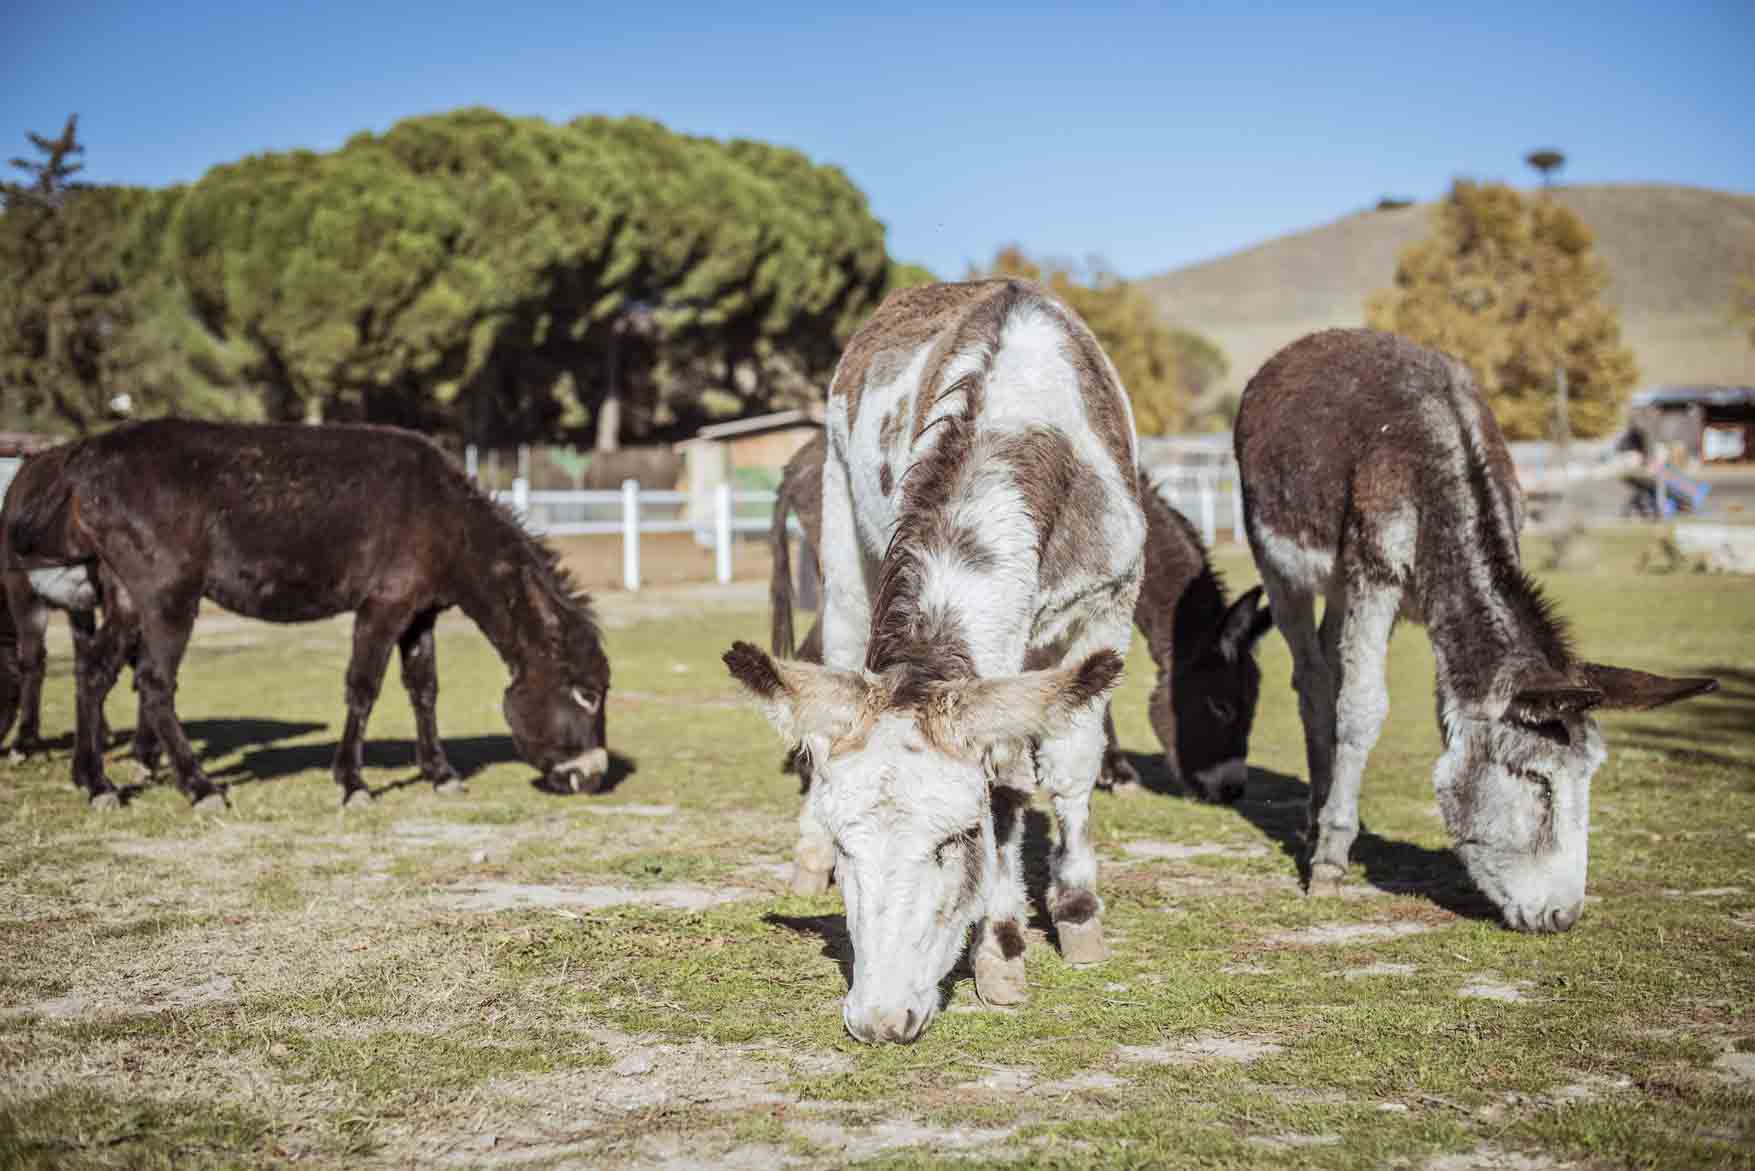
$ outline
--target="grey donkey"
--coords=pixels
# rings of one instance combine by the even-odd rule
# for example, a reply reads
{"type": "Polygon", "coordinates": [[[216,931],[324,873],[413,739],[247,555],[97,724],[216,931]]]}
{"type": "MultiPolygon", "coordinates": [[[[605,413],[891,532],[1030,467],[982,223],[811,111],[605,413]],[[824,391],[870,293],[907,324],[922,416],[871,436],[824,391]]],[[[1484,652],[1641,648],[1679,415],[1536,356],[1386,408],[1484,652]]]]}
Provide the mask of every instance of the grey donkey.
{"type": "Polygon", "coordinates": [[[1440,810],[1473,881],[1515,930],[1565,931],[1579,919],[1585,894],[1590,780],[1607,755],[1593,709],[1654,707],[1717,689],[1712,678],[1671,679],[1585,661],[1574,654],[1564,624],[1520,564],[1523,499],[1504,439],[1465,365],[1395,335],[1365,330],[1328,330],[1297,340],[1269,359],[1244,390],[1235,432],[1248,534],[1277,625],[1291,649],[1310,774],[1310,893],[1337,892],[1359,829],[1358,796],[1365,765],[1388,711],[1384,661],[1392,627],[1400,616],[1425,624],[1437,662],[1437,710],[1444,746],[1433,776],[1440,810]],[[1318,597],[1326,602],[1319,627],[1314,610],[1318,597]]]}

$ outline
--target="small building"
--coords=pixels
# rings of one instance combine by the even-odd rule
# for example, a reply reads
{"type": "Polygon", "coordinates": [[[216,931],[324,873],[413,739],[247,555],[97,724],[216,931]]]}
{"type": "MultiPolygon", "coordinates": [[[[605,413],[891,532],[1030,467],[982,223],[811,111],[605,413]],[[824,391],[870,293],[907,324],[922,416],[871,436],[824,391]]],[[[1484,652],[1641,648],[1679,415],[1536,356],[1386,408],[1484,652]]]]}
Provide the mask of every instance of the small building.
{"type": "Polygon", "coordinates": [[[689,517],[699,531],[711,532],[714,494],[718,485],[727,482],[742,490],[760,490],[776,488],[786,461],[823,428],[823,408],[815,403],[804,408],[781,411],[702,427],[694,436],[675,445],[684,455],[689,517]]]}
{"type": "Polygon", "coordinates": [[[1651,441],[1661,444],[1679,444],[1689,457],[1708,463],[1755,462],[1755,387],[1700,385],[1655,387],[1635,394],[1631,401],[1630,424],[1639,427],[1651,441]]]}

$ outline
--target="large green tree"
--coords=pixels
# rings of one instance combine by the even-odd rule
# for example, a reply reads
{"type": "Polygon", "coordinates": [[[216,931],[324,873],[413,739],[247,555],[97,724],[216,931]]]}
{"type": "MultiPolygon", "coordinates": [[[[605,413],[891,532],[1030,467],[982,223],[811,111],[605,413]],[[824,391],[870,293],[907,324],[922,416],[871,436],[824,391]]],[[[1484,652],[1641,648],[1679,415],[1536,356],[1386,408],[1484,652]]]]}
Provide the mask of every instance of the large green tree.
{"type": "Polygon", "coordinates": [[[686,137],[645,119],[582,118],[564,126],[471,109],[402,122],[383,135],[359,135],[334,154],[265,155],[215,170],[187,193],[172,229],[171,263],[214,336],[242,340],[259,351],[271,414],[387,419],[484,438],[594,438],[602,445],[705,417],[803,398],[825,378],[846,337],[881,295],[890,274],[882,229],[845,175],[780,147],[686,137]]]}
{"type": "Polygon", "coordinates": [[[1022,277],[1044,284],[1082,317],[1114,363],[1131,400],[1137,429],[1142,435],[1161,435],[1190,430],[1200,401],[1228,369],[1223,352],[1203,335],[1163,323],[1145,290],[1092,263],[1084,274],[1067,265],[1038,262],[1015,245],[1001,249],[987,273],[1022,277]]]}
{"type": "Polygon", "coordinates": [[[1435,211],[1432,234],[1402,252],[1392,288],[1375,293],[1365,306],[1368,323],[1452,354],[1469,366],[1504,432],[1512,439],[1548,438],[1555,432],[1558,381],[1565,376],[1570,433],[1588,437],[1607,435],[1617,425],[1637,376],[1634,355],[1622,342],[1618,316],[1601,298],[1609,280],[1605,265],[1592,249],[1592,233],[1576,214],[1548,197],[1526,198],[1508,186],[1462,180],[1435,211]]]}

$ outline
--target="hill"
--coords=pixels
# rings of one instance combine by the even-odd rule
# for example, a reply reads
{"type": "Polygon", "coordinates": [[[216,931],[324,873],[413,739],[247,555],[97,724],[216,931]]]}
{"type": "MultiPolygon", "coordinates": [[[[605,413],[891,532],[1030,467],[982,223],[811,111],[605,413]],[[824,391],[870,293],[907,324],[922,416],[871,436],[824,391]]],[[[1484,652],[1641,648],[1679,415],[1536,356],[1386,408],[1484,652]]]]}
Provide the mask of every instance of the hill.
{"type": "MultiPolygon", "coordinates": [[[[1624,333],[1638,357],[1641,385],[1701,382],[1755,384],[1755,349],[1727,317],[1735,279],[1755,272],[1755,196],[1689,187],[1658,185],[1557,186],[1552,195],[1578,213],[1593,230],[1612,277],[1607,297],[1620,312],[1624,333]]],[[[1431,203],[1391,210],[1359,212],[1329,224],[1284,236],[1233,254],[1166,273],[1146,282],[1166,318],[1206,334],[1223,348],[1232,366],[1226,388],[1235,393],[1273,351],[1306,332],[1324,327],[1362,324],[1365,297],[1392,282],[1399,251],[1430,230],[1431,203]]]]}

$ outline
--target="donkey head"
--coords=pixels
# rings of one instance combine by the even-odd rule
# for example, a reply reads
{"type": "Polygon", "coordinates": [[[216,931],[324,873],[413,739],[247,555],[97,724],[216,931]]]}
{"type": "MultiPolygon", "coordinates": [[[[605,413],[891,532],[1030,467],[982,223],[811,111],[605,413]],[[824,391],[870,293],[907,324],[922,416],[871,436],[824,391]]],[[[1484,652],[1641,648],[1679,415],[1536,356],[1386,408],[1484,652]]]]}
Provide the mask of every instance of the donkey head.
{"type": "Polygon", "coordinates": [[[1508,927],[1542,933],[1568,930],[1579,918],[1586,889],[1590,779],[1606,757],[1604,740],[1591,712],[1595,709],[1649,709],[1717,689],[1717,682],[1706,678],[1673,678],[1582,662],[1566,677],[1543,668],[1526,672],[1500,710],[1456,710],[1443,715],[1445,749],[1436,766],[1435,783],[1441,811],[1474,883],[1499,909],[1508,927]]]}
{"type": "Polygon", "coordinates": [[[997,861],[988,784],[997,771],[1029,752],[1034,742],[1063,730],[1075,716],[1098,705],[1120,677],[1121,659],[1111,651],[1097,652],[1078,667],[993,679],[924,680],[902,668],[880,675],[844,672],[771,657],[742,641],[724,656],[732,675],[757,699],[787,744],[801,748],[811,768],[810,812],[833,839],[855,964],[843,1015],[849,1033],[860,1041],[913,1041],[939,1011],[939,985],[962,953],[970,927],[985,914],[989,880],[997,861]]]}
{"type": "Polygon", "coordinates": [[[502,710],[520,756],[543,774],[543,785],[555,792],[596,792],[608,771],[605,709],[609,682],[609,664],[599,648],[595,654],[582,656],[581,662],[551,667],[535,666],[517,674],[503,696],[502,710]]]}
{"type": "Polygon", "coordinates": [[[1169,774],[1205,801],[1231,803],[1242,797],[1246,781],[1248,741],[1259,694],[1261,673],[1253,654],[1257,643],[1273,624],[1258,585],[1235,600],[1206,640],[1186,649],[1178,644],[1170,671],[1161,675],[1148,701],[1148,714],[1164,748],[1169,774]]]}

